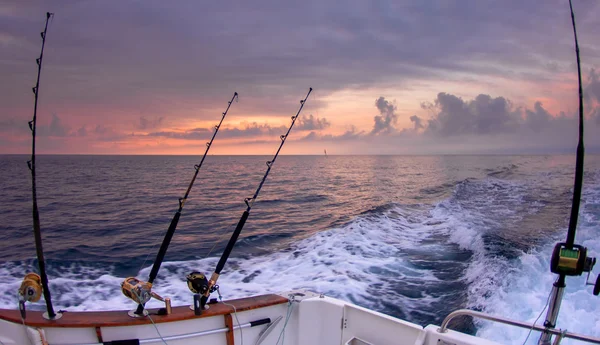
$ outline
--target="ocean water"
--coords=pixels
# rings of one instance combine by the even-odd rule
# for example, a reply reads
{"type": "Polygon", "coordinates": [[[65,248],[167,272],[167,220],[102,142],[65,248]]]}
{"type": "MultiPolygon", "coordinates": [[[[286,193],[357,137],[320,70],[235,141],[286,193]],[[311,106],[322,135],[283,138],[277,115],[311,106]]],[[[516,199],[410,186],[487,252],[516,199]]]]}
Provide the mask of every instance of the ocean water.
{"type": "MultiPolygon", "coordinates": [[[[549,260],[554,242],[565,240],[571,201],[574,166],[574,156],[279,156],[219,281],[224,299],[301,288],[319,292],[423,325],[440,323],[449,312],[462,307],[533,322],[544,308],[554,277],[549,271],[549,260]]],[[[133,309],[134,305],[120,293],[120,282],[129,275],[146,280],[163,236],[200,158],[195,156],[39,156],[38,161],[38,197],[50,286],[55,308],[67,310],[133,309]]],[[[173,305],[188,305],[193,301],[184,277],[192,271],[211,272],[245,208],[244,198],[252,196],[264,173],[269,156],[208,156],[183,211],[183,215],[153,289],[173,301],[173,305]]],[[[17,308],[16,292],[24,274],[36,267],[31,215],[31,183],[25,155],[0,155],[0,308],[17,308]]],[[[558,323],[565,330],[600,336],[600,297],[592,296],[592,286],[585,287],[585,277],[567,278],[567,287],[558,323]]],[[[593,256],[600,255],[600,156],[587,155],[584,188],[577,240],[593,256]]],[[[458,320],[453,328],[509,344],[522,344],[528,331],[480,321],[458,320]]],[[[534,333],[527,343],[535,343],[539,334],[534,333]]],[[[44,309],[42,301],[28,308],[44,309]]],[[[600,264],[590,279],[600,272],[600,264]]]]}

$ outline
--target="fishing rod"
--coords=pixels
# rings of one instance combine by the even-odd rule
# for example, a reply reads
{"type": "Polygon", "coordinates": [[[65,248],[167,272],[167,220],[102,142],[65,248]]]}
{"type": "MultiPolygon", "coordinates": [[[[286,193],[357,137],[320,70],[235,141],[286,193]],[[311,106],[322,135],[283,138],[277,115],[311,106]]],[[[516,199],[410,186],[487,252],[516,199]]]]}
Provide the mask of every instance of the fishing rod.
{"type": "Polygon", "coordinates": [[[47,319],[57,319],[61,317],[61,313],[55,313],[51,300],[51,295],[48,282],[43,251],[38,204],[37,202],[35,153],[36,141],[37,110],[39,95],[39,89],[45,43],[49,20],[53,17],[53,13],[47,12],[44,31],[40,33],[42,39],[42,43],[40,55],[36,60],[38,71],[36,85],[32,89],[35,97],[33,119],[27,123],[32,133],[32,150],[31,159],[27,163],[31,172],[32,182],[32,204],[33,226],[37,257],[40,274],[30,273],[26,275],[19,289],[19,308],[24,319],[25,316],[25,301],[35,302],[39,300],[43,292],[47,311],[43,316],[47,319]]]}
{"type": "MultiPolygon", "coordinates": [[[[580,61],[580,53],[577,36],[574,12],[571,0],[569,1],[574,37],[577,63],[579,107],[579,125],[578,142],[576,154],[576,161],[572,205],[566,242],[556,243],[551,260],[551,272],[560,275],[553,285],[549,301],[549,305],[544,325],[547,329],[555,327],[565,287],[566,276],[579,276],[587,271],[586,285],[594,285],[593,295],[598,295],[600,291],[600,275],[598,275],[595,284],[588,283],[589,276],[597,258],[587,257],[587,248],[580,245],[575,244],[575,237],[578,220],[582,190],[584,166],[584,123],[583,92],[580,61]]],[[[539,338],[538,344],[543,345],[551,344],[552,333],[544,331],[539,338]]]]}
{"type": "Polygon", "coordinates": [[[223,268],[248,218],[253,205],[259,194],[276,159],[306,102],[313,88],[310,88],[305,98],[300,101],[300,107],[295,116],[291,116],[292,122],[286,133],[280,136],[281,142],[272,160],[266,162],[267,169],[257,189],[252,197],[244,199],[247,208],[243,213],[222,255],[221,256],[214,272],[208,281],[205,275],[197,272],[193,272],[187,276],[187,282],[190,289],[194,294],[194,311],[196,315],[200,315],[205,306],[210,294],[218,289],[216,283],[223,268]]]}
{"type": "Polygon", "coordinates": [[[155,297],[159,299],[156,295],[150,292],[152,284],[156,278],[179,221],[183,208],[204,161],[221,126],[234,100],[239,100],[238,92],[234,92],[232,97],[227,106],[226,110],[222,113],[222,117],[220,121],[214,128],[214,132],[210,141],[206,143],[206,150],[199,164],[194,166],[195,172],[191,181],[183,197],[178,199],[179,205],[166,233],[152,268],[149,277],[148,282],[142,282],[133,277],[126,278],[122,284],[122,290],[126,296],[130,297],[136,295],[142,298],[131,298],[139,303],[135,313],[137,315],[142,315],[144,311],[144,305],[151,297],[155,297]],[[130,293],[135,288],[135,294],[130,293]]]}

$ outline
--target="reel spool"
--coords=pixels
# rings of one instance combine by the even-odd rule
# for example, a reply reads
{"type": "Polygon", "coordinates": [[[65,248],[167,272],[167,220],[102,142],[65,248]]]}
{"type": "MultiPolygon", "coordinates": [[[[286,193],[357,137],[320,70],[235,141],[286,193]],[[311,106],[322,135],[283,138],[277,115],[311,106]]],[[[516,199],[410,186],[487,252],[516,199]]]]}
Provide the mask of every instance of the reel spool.
{"type": "Polygon", "coordinates": [[[189,290],[194,293],[204,295],[208,290],[209,286],[208,281],[205,275],[201,273],[197,272],[193,272],[186,276],[186,277],[189,290]]]}
{"type": "MultiPolygon", "coordinates": [[[[151,291],[152,285],[151,283],[142,281],[134,277],[127,277],[121,284],[121,289],[124,295],[140,305],[143,305],[153,298],[165,303],[165,308],[161,308],[158,312],[158,315],[170,315],[172,311],[170,298],[164,298],[156,293],[151,291]]],[[[148,315],[148,311],[144,308],[142,314],[136,314],[137,308],[128,312],[128,315],[135,318],[148,315]]]]}
{"type": "MultiPolygon", "coordinates": [[[[18,290],[19,300],[19,309],[22,319],[26,319],[26,311],[25,302],[38,302],[41,298],[43,291],[43,287],[41,282],[41,278],[38,274],[34,273],[29,273],[25,275],[25,276],[18,290]]],[[[56,319],[60,317],[60,313],[56,315],[56,319]]],[[[44,316],[44,317],[49,319],[48,317],[44,316]]],[[[47,313],[43,314],[46,315],[47,313]]]]}
{"type": "Polygon", "coordinates": [[[40,300],[43,290],[41,279],[39,275],[35,273],[29,273],[25,275],[25,276],[18,290],[20,300],[26,302],[36,302],[40,300]]]}

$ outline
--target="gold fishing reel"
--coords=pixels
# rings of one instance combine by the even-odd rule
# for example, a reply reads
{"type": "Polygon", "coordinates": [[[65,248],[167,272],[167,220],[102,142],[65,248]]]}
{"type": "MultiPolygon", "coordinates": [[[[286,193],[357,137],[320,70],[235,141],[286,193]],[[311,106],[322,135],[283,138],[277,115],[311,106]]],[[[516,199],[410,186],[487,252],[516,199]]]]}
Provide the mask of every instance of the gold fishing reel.
{"type": "Polygon", "coordinates": [[[25,275],[25,276],[18,290],[19,295],[19,299],[24,302],[36,302],[40,300],[43,290],[41,279],[39,275],[35,273],[29,273],[25,275]]]}
{"type": "Polygon", "coordinates": [[[151,293],[152,284],[147,282],[142,281],[134,277],[127,277],[121,284],[121,289],[124,295],[139,304],[144,304],[150,300],[152,296],[151,293]]]}
{"type": "MultiPolygon", "coordinates": [[[[169,315],[172,311],[170,298],[164,298],[156,293],[151,291],[152,287],[151,283],[142,281],[134,277],[127,277],[121,284],[121,290],[124,295],[140,305],[144,306],[152,297],[166,304],[164,309],[159,310],[159,315],[169,315]]],[[[147,315],[148,313],[145,309],[139,314],[137,314],[135,309],[127,313],[132,317],[138,317],[147,315]]]]}
{"type": "MultiPolygon", "coordinates": [[[[19,309],[22,319],[26,319],[26,311],[25,302],[36,302],[40,300],[42,295],[43,289],[41,278],[38,274],[34,273],[29,273],[25,275],[25,276],[18,290],[19,299],[18,306],[19,304],[19,309]]],[[[60,317],[57,313],[58,319],[60,317]]]]}

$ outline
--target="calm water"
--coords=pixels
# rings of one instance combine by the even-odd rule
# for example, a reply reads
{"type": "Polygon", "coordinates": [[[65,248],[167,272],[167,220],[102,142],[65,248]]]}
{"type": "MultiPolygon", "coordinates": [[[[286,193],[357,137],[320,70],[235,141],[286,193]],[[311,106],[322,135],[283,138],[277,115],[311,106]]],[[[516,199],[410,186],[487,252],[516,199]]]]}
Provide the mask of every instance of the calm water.
{"type": "MultiPolygon", "coordinates": [[[[225,299],[301,287],[320,292],[424,325],[439,322],[453,309],[469,307],[533,322],[543,308],[553,280],[547,266],[554,241],[565,239],[570,205],[574,166],[574,156],[281,156],[277,160],[219,282],[225,299]]],[[[133,304],[120,293],[120,281],[131,274],[146,280],[162,238],[200,158],[188,156],[43,156],[38,158],[38,195],[45,248],[54,305],[67,310],[131,309],[133,304]]],[[[175,305],[191,304],[192,298],[184,282],[186,274],[194,270],[210,273],[245,207],[243,200],[253,194],[266,169],[267,156],[208,156],[195,184],[154,288],[160,295],[172,297],[175,305]]],[[[0,249],[0,307],[16,308],[16,291],[25,272],[35,268],[35,252],[32,235],[30,175],[26,164],[27,156],[0,156],[0,249]]],[[[600,299],[583,286],[584,278],[570,278],[558,325],[569,330],[600,336],[600,299]]],[[[600,248],[600,156],[587,156],[583,204],[577,241],[598,257],[600,248]]],[[[522,343],[527,332],[463,319],[458,328],[506,343],[522,343]]],[[[33,308],[43,309],[42,302],[33,308]]]]}

